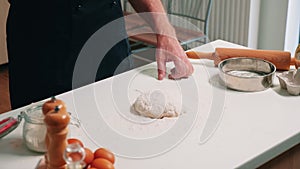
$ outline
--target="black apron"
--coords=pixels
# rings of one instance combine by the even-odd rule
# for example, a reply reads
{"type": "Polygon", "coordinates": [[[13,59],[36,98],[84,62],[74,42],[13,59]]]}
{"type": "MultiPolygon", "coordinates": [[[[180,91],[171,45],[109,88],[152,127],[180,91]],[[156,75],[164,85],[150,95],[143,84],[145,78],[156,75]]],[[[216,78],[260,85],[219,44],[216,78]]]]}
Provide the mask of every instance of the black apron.
{"type": "MultiPolygon", "coordinates": [[[[80,51],[85,43],[93,33],[106,24],[114,20],[123,16],[120,0],[21,0],[11,0],[9,14],[7,21],[7,38],[9,65],[10,95],[12,108],[14,109],[58,94],[72,89],[72,76],[75,63],[80,51]]],[[[130,51],[128,41],[129,40],[125,39],[116,44],[105,56],[98,69],[95,81],[103,79],[112,76],[120,63],[129,56],[130,51]]],[[[126,34],[124,20],[119,29],[121,34],[126,34]]],[[[128,69],[131,67],[129,63],[128,69]]]]}

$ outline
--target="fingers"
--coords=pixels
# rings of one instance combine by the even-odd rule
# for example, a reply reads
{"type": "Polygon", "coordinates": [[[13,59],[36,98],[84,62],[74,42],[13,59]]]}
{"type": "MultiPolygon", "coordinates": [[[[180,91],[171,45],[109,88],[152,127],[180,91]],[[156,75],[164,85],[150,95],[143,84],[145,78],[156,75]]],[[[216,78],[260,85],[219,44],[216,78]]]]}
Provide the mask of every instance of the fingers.
{"type": "Polygon", "coordinates": [[[163,78],[164,78],[166,73],[165,72],[165,65],[162,64],[158,69],[158,80],[163,80],[163,78]]]}
{"type": "Polygon", "coordinates": [[[181,73],[177,71],[176,70],[178,69],[174,68],[172,69],[171,70],[171,74],[168,75],[168,78],[171,79],[176,80],[177,79],[186,78],[187,77],[186,73],[181,73]]]}
{"type": "Polygon", "coordinates": [[[169,52],[164,50],[158,49],[156,51],[156,59],[158,67],[158,80],[162,80],[166,75],[166,62],[171,61],[173,61],[175,66],[173,69],[172,68],[169,76],[168,74],[168,78],[171,79],[177,79],[186,78],[192,74],[193,72],[193,67],[187,58],[187,56],[186,55],[180,56],[176,56],[169,52]]]}
{"type": "Polygon", "coordinates": [[[167,36],[158,36],[157,38],[156,59],[158,67],[158,79],[161,80],[165,77],[166,73],[166,62],[172,61],[176,67],[171,70],[171,74],[168,77],[171,79],[176,79],[185,78],[189,76],[193,73],[193,67],[189,61],[186,54],[176,38],[171,38],[167,36]]]}
{"type": "Polygon", "coordinates": [[[192,74],[193,72],[193,68],[189,61],[184,59],[184,58],[182,59],[177,59],[174,61],[175,67],[176,68],[171,69],[171,73],[168,77],[170,78],[168,79],[175,79],[173,80],[177,79],[186,78],[192,74]]]}
{"type": "Polygon", "coordinates": [[[162,50],[157,50],[156,53],[156,59],[158,67],[158,80],[162,80],[165,77],[166,73],[166,58],[162,55],[164,55],[162,52],[162,50]]]}

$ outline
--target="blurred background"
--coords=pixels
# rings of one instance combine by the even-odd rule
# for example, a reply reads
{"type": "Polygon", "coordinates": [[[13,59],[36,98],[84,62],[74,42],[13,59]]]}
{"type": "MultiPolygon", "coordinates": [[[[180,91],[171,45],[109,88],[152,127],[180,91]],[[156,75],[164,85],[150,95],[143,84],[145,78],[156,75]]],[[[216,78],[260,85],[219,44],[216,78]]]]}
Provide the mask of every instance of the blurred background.
{"type": "MultiPolygon", "coordinates": [[[[290,51],[293,57],[296,48],[300,41],[299,30],[300,17],[299,13],[300,7],[300,0],[212,0],[211,12],[208,18],[208,25],[207,36],[210,42],[219,39],[257,49],[269,49],[290,51]]],[[[0,3],[0,113],[10,110],[8,87],[8,73],[7,68],[9,64],[6,47],[6,20],[9,8],[9,4],[7,0],[1,0],[0,3]]],[[[148,54],[142,53],[133,57],[135,67],[141,66],[150,62],[154,61],[153,50],[151,50],[148,54]]],[[[176,0],[177,3],[172,4],[174,8],[180,9],[188,11],[190,7],[189,4],[190,4],[200,0],[176,0]]],[[[206,5],[209,0],[204,0],[202,5],[198,7],[194,7],[198,12],[199,17],[204,16],[206,12],[206,5]]],[[[200,23],[190,21],[202,31],[204,26],[200,23]]],[[[167,9],[168,0],[162,0],[163,4],[167,9]]],[[[135,12],[128,4],[126,11],[135,12]]],[[[124,5],[124,0],[121,0],[122,5],[124,5]]]]}

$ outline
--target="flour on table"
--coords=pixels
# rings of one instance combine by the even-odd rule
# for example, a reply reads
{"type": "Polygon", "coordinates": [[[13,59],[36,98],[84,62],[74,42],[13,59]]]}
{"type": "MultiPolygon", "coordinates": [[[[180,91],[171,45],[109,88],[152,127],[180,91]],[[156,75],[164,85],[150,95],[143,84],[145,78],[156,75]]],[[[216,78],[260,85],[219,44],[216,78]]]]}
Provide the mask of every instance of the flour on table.
{"type": "Polygon", "coordinates": [[[158,119],[166,117],[177,117],[179,114],[176,109],[176,108],[172,103],[168,102],[164,94],[160,90],[156,90],[152,92],[147,92],[145,93],[141,92],[140,96],[136,99],[133,105],[134,110],[140,115],[147,117],[154,118],[158,119]]]}

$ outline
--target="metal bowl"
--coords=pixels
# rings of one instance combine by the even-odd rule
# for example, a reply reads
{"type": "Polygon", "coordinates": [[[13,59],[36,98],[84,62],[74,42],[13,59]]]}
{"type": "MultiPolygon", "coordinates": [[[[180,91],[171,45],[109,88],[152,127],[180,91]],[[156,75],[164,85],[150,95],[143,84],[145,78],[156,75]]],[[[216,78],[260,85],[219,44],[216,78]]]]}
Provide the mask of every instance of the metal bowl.
{"type": "Polygon", "coordinates": [[[232,58],[224,60],[218,64],[219,72],[220,77],[224,83],[228,88],[240,91],[255,92],[264,90],[268,88],[272,85],[273,80],[276,69],[275,65],[270,62],[261,59],[253,58],[237,57],[239,58],[232,58]]]}

